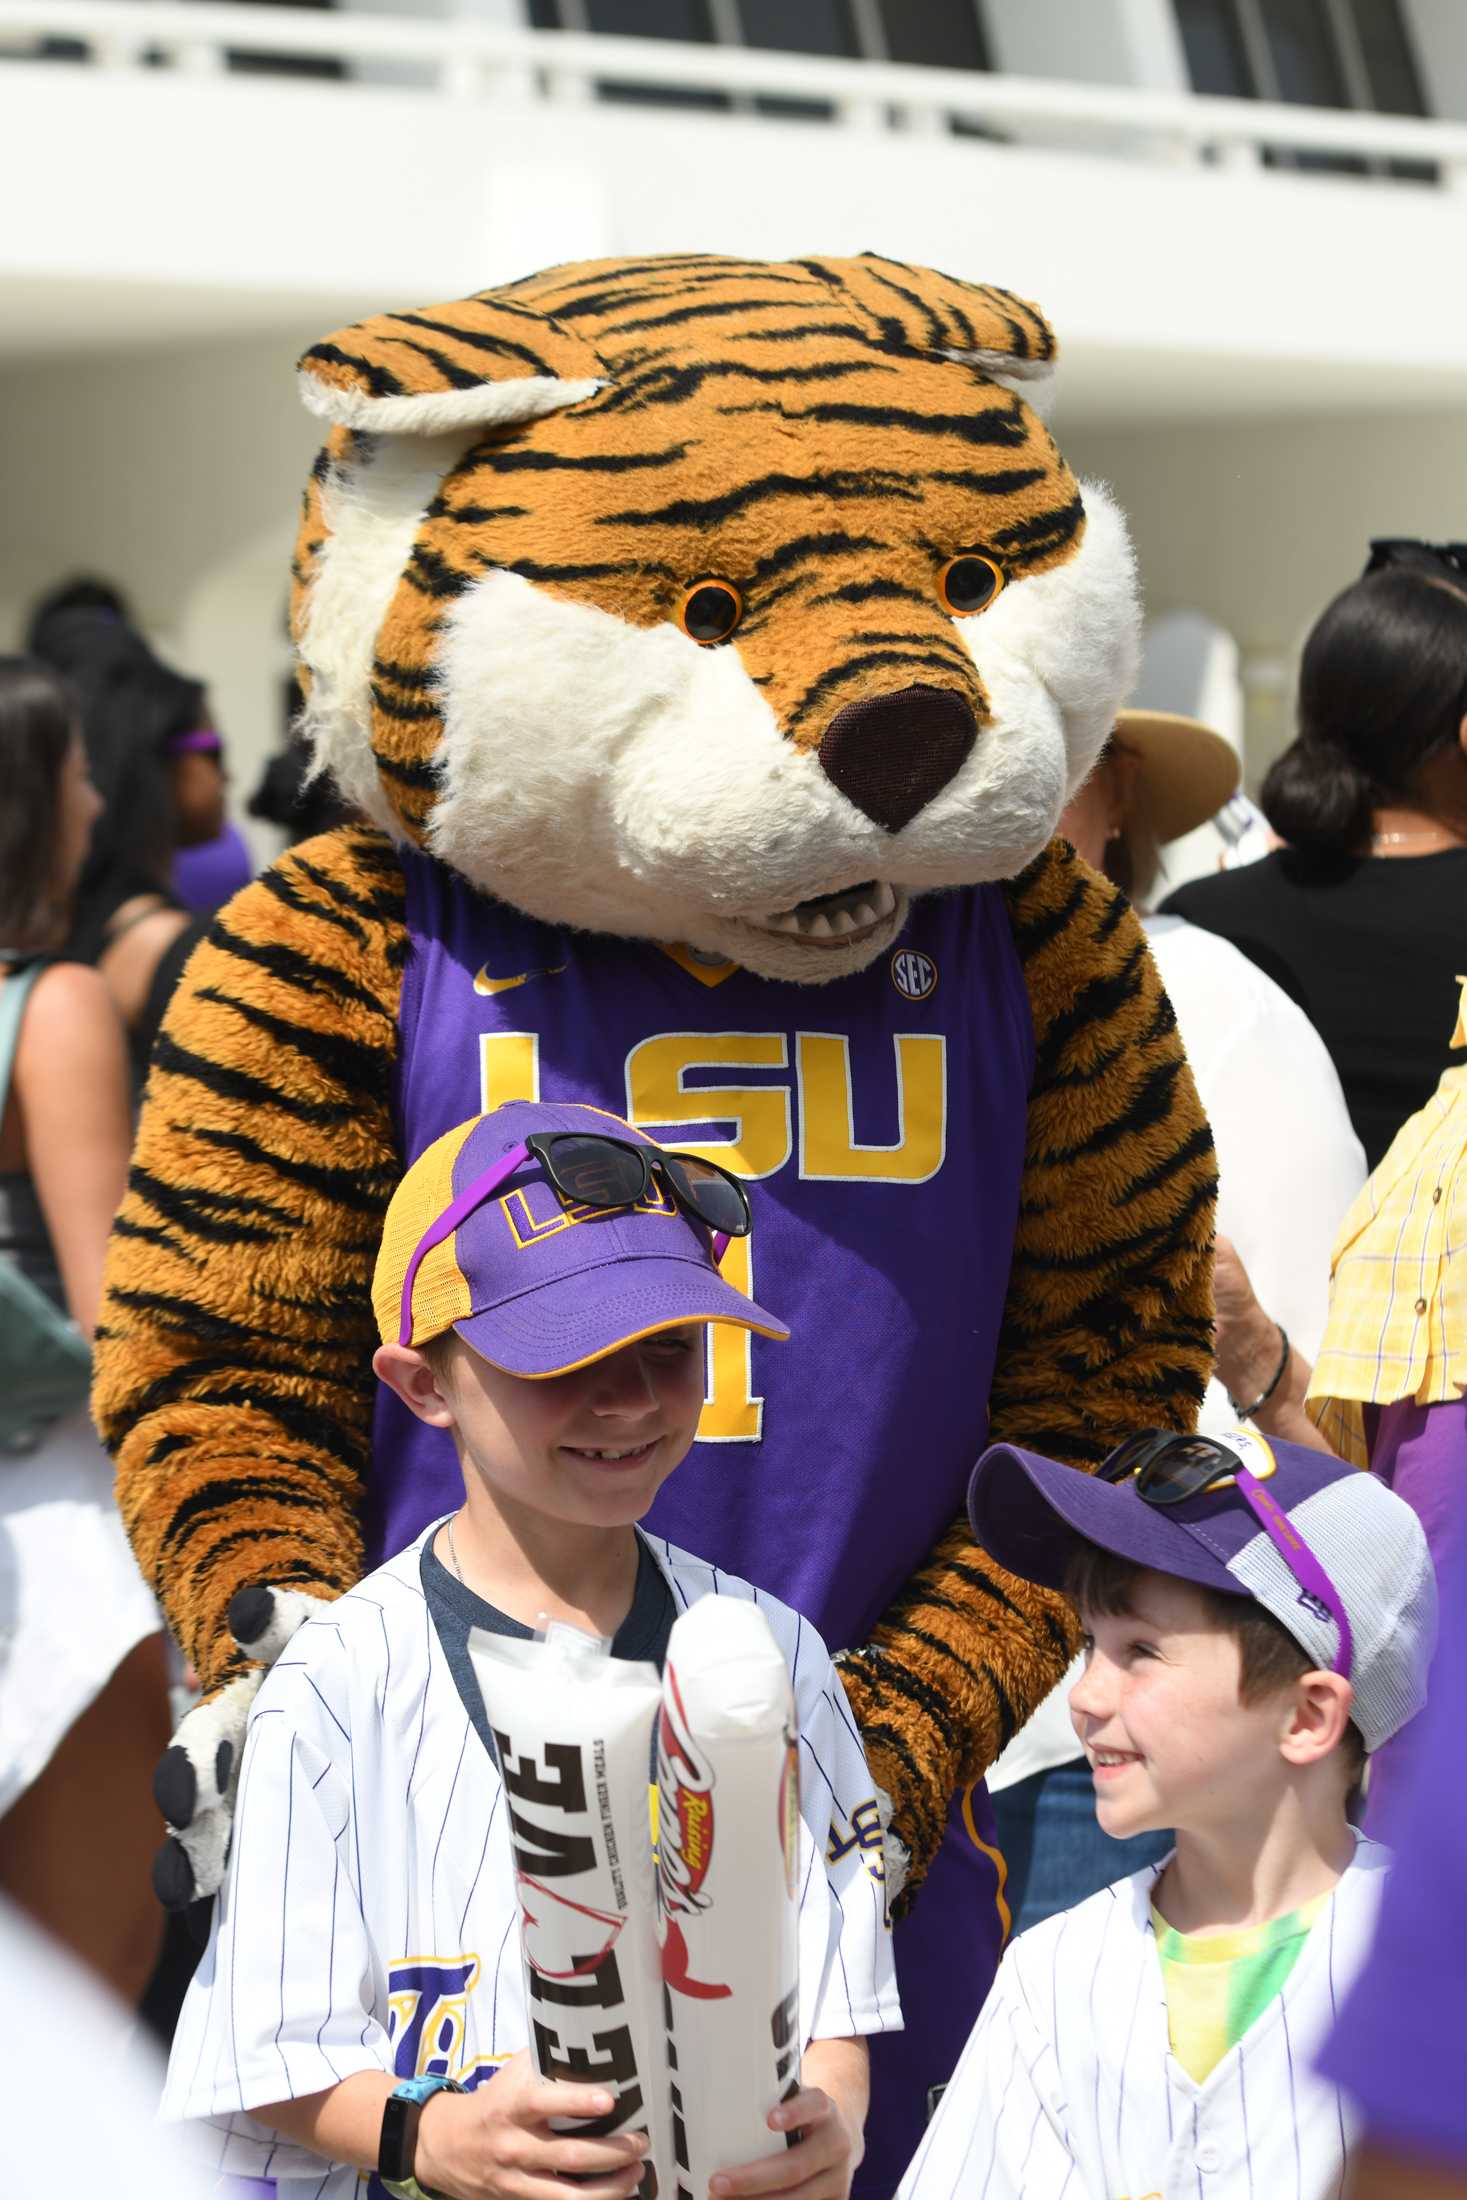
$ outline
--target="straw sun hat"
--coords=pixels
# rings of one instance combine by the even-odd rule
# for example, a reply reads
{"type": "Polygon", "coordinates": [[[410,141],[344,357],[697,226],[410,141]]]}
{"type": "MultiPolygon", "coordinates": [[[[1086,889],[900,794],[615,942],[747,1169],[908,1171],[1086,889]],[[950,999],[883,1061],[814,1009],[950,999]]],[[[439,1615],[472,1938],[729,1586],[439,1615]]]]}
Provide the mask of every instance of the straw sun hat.
{"type": "Polygon", "coordinates": [[[1241,769],[1237,754],[1223,736],[1197,720],[1158,710],[1128,709],[1117,714],[1113,737],[1118,746],[1138,757],[1130,804],[1131,822],[1159,846],[1173,840],[1214,817],[1240,785],[1241,769]]]}

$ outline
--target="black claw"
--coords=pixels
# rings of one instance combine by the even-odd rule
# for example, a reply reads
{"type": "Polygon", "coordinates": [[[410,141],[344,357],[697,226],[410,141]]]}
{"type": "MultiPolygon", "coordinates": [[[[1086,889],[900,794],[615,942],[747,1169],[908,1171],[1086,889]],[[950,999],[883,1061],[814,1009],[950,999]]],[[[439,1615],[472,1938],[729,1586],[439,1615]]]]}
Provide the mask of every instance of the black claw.
{"type": "Polygon", "coordinates": [[[185,1827],[191,1823],[197,1804],[198,1784],[195,1769],[186,1751],[176,1743],[166,1750],[155,1771],[153,1782],[154,1799],[163,1817],[170,1826],[185,1827]]]}
{"type": "Polygon", "coordinates": [[[178,1842],[169,1840],[154,1855],[151,1876],[155,1896],[164,1908],[171,1911],[185,1911],[197,1899],[197,1889],[192,1867],[184,1850],[178,1842]]]}
{"type": "Polygon", "coordinates": [[[215,1772],[216,1789],[221,1798],[226,1796],[234,1759],[234,1744],[226,1739],[220,1742],[216,1753],[215,1772]]]}
{"type": "Polygon", "coordinates": [[[267,1586],[256,1585],[239,1590],[230,1601],[227,1611],[227,1624],[237,1643],[247,1651],[268,1629],[274,1617],[275,1593],[267,1586]]]}

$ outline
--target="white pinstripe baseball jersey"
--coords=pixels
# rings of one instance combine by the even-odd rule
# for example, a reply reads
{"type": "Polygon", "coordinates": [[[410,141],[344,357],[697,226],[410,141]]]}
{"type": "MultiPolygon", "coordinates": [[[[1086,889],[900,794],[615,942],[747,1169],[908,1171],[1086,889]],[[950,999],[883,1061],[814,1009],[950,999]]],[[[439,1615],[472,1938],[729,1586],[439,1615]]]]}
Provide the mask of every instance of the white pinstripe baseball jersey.
{"type": "Polygon", "coordinates": [[[1011,1947],[931,2125],[899,2188],[898,2200],[1124,2200],[1335,2200],[1356,2127],[1345,2096],[1312,2069],[1312,2057],[1332,2026],[1337,2004],[1365,1959],[1390,1853],[1361,1836],[1353,1862],[1336,1886],[1280,1992],[1200,2086],[1170,2054],[1166,2003],[1150,1918],[1150,1900],[1160,1867],[1148,1867],[1023,1934],[1011,1947]]]}
{"type": "MultiPolygon", "coordinates": [[[[218,2128],[217,2167],[235,2178],[275,2179],[294,2200],[351,2200],[361,2180],[275,2137],[248,2109],[321,2090],[358,2071],[446,2072],[472,2087],[528,2042],[507,1814],[497,1768],[475,1734],[431,1619],[420,1579],[420,1550],[437,1525],[298,1632],[258,1693],[244,1751],[230,1869],[174,2041],[162,2111],[167,2119],[206,2118],[218,2128]]],[[[757,1601],[790,1665],[801,1737],[800,1966],[803,2037],[851,2036],[900,2027],[872,1783],[843,1692],[817,1632],[782,1603],[650,1536],[645,1539],[681,1608],[709,1592],[757,1601]]]]}

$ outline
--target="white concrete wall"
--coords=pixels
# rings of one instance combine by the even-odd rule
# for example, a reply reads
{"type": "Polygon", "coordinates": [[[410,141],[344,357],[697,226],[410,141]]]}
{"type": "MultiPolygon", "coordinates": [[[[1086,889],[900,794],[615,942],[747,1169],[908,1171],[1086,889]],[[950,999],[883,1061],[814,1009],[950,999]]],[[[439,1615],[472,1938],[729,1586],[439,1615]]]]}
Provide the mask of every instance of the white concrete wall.
{"type": "MultiPolygon", "coordinates": [[[[282,626],[299,494],[320,435],[296,399],[292,362],[321,329],[313,324],[287,336],[230,345],[54,361],[0,372],[0,478],[5,481],[4,526],[0,539],[0,646],[17,646],[29,602],[42,587],[82,569],[115,579],[129,593],[143,627],[180,668],[208,681],[219,725],[227,738],[235,812],[239,812],[280,732],[280,679],[286,660],[282,626]]],[[[266,828],[250,827],[262,855],[276,844],[266,828]]]]}
{"type": "Polygon", "coordinates": [[[328,327],[376,305],[444,300],[561,259],[704,248],[764,256],[874,249],[1003,284],[1042,301],[1064,335],[1073,381],[1090,410],[1133,419],[1165,414],[1467,401],[1461,286],[1443,276],[1467,263],[1467,194],[1328,178],[790,122],[431,95],[400,89],[237,78],[185,80],[161,70],[110,83],[102,70],[0,69],[0,204],[26,207],[25,219],[0,224],[0,350],[22,344],[29,312],[36,350],[152,341],[190,308],[206,327],[284,325],[298,316],[328,327]],[[86,160],[56,161],[63,144],[86,145],[86,160]]]}
{"type": "Polygon", "coordinates": [[[1359,575],[1373,534],[1461,539],[1467,478],[1467,410],[1423,414],[1408,419],[1368,413],[1310,420],[1239,420],[1110,430],[1081,426],[1067,433],[1062,405],[1054,425],[1062,448],[1074,463],[1113,482],[1131,519],[1151,613],[1194,605],[1219,621],[1239,642],[1247,707],[1247,782],[1254,792],[1268,764],[1291,737],[1292,690],[1298,651],[1312,622],[1331,596],[1359,575]]]}

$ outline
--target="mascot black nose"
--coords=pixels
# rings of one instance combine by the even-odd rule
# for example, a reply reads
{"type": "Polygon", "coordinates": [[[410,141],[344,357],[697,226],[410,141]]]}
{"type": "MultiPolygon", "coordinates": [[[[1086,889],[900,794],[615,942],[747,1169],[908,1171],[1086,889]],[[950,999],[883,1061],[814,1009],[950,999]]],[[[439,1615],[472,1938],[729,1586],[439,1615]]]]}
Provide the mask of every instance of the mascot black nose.
{"type": "Polygon", "coordinates": [[[905,689],[849,703],[833,718],[818,746],[818,758],[830,780],[857,808],[890,833],[900,831],[949,783],[964,763],[977,736],[977,722],[968,701],[954,691],[915,684],[905,689]]]}

